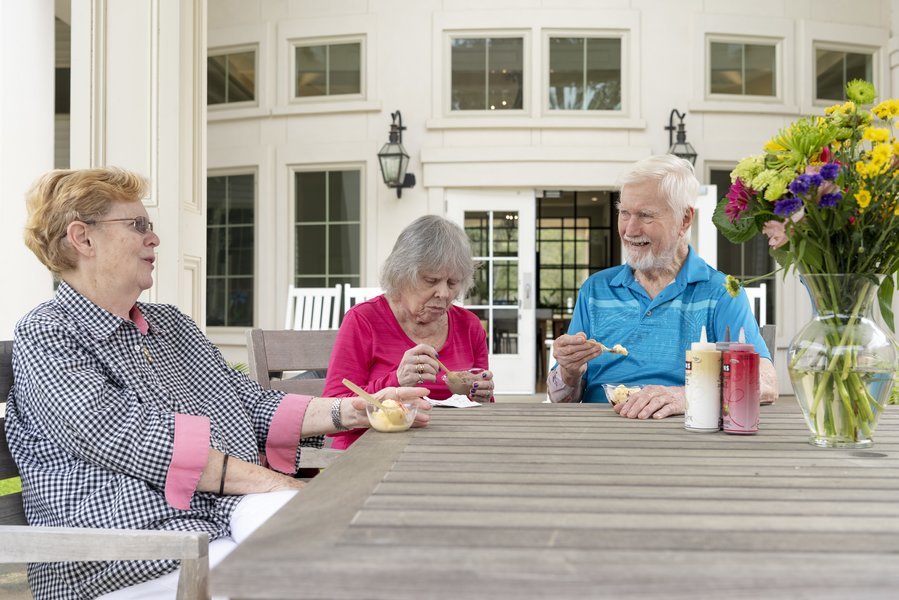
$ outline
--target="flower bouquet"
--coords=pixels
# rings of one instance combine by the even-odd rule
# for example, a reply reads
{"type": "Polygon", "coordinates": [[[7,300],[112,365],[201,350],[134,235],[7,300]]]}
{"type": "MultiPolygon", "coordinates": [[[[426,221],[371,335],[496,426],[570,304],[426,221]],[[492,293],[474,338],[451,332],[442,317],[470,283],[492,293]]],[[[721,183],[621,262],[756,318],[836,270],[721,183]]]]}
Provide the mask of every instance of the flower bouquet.
{"type": "MultiPolygon", "coordinates": [[[[721,233],[734,243],[743,243],[758,235],[767,235],[771,254],[783,270],[797,269],[815,307],[815,318],[798,333],[788,351],[790,377],[812,433],[812,442],[824,446],[869,446],[878,417],[889,397],[897,367],[895,340],[872,319],[874,298],[878,298],[882,315],[889,328],[895,327],[891,307],[899,261],[899,145],[895,136],[899,99],[888,99],[866,110],[876,97],[872,84],[857,79],[847,85],[848,102],[827,108],[823,116],[803,117],[781,131],[765,145],[763,154],[744,158],[731,173],[732,185],[717,207],[713,219],[721,233]]],[[[725,284],[732,295],[736,295],[742,282],[730,276],[725,284]]]]}

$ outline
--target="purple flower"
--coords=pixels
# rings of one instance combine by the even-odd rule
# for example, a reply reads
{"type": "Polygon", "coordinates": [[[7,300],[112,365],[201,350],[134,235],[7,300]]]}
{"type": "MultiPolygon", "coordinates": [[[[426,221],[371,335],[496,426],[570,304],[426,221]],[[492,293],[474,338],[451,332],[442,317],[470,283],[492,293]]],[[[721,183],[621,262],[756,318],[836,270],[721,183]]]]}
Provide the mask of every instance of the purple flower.
{"type": "Polygon", "coordinates": [[[839,172],[839,164],[835,163],[828,163],[820,167],[819,173],[822,178],[826,180],[834,180],[837,176],[839,172]]]}
{"type": "Polygon", "coordinates": [[[799,198],[793,197],[787,197],[775,202],[774,213],[779,216],[784,217],[791,215],[802,208],[802,202],[799,198]]]}
{"type": "Polygon", "coordinates": [[[803,194],[807,192],[809,188],[809,181],[808,176],[803,174],[795,178],[789,185],[789,189],[794,195],[798,195],[803,194]]]}
{"type": "Polygon", "coordinates": [[[842,194],[839,190],[835,192],[822,195],[817,205],[821,208],[831,208],[837,205],[837,204],[842,198],[842,194]]]}
{"type": "Polygon", "coordinates": [[[806,176],[810,186],[818,187],[824,182],[821,175],[817,173],[812,173],[814,174],[810,174],[804,175],[806,176]]]}

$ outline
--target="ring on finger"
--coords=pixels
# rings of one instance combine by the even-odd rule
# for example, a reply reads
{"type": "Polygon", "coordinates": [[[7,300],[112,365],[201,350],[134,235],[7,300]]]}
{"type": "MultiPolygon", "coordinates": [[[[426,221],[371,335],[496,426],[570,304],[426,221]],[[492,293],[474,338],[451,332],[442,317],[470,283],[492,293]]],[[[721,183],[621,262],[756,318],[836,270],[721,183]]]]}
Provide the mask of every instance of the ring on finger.
{"type": "Polygon", "coordinates": [[[423,368],[421,364],[418,364],[416,368],[416,372],[420,375],[422,374],[423,370],[423,368]]]}
{"type": "Polygon", "coordinates": [[[419,374],[417,383],[420,385],[423,383],[423,379],[421,374],[419,374]]]}

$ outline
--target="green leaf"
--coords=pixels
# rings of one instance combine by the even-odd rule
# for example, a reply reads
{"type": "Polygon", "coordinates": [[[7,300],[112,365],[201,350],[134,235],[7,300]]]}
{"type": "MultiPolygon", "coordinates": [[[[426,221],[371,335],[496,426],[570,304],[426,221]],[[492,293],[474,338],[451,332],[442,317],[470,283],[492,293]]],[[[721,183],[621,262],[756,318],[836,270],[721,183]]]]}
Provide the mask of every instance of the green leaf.
{"type": "Polygon", "coordinates": [[[881,313],[884,321],[891,330],[895,333],[894,316],[892,310],[892,301],[894,293],[894,285],[893,276],[891,275],[884,278],[878,291],[878,300],[881,313]]]}
{"type": "Polygon", "coordinates": [[[740,244],[750,240],[760,232],[755,223],[754,219],[747,217],[748,213],[744,213],[743,217],[733,224],[726,214],[725,209],[728,203],[728,199],[724,197],[717,205],[712,217],[712,221],[720,232],[731,242],[736,244],[740,244]]]}

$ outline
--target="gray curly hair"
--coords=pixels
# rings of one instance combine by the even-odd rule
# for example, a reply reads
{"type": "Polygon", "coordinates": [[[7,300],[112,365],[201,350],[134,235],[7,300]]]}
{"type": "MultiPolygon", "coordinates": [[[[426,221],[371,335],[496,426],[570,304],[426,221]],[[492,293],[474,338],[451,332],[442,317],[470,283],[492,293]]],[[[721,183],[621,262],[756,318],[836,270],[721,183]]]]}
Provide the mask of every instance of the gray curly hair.
{"type": "Polygon", "coordinates": [[[473,283],[473,276],[476,266],[471,257],[471,246],[468,236],[459,225],[443,217],[435,215],[426,215],[415,220],[402,231],[381,269],[380,284],[387,297],[395,300],[406,291],[413,289],[417,285],[419,277],[422,273],[447,271],[460,281],[458,298],[464,297],[473,283]]]}

